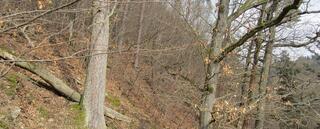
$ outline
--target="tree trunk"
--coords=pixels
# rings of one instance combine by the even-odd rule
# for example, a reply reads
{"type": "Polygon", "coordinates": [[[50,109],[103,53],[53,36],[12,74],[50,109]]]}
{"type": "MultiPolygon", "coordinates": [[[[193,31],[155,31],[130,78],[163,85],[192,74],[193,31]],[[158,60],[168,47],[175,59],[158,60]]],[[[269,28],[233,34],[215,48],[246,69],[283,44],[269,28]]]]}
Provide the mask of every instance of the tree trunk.
{"type": "MultiPolygon", "coordinates": [[[[216,97],[216,92],[218,81],[218,75],[220,71],[220,62],[217,62],[213,60],[214,61],[209,61],[207,65],[206,76],[205,85],[207,89],[207,90],[203,97],[203,101],[201,106],[200,117],[200,129],[208,129],[212,127],[211,125],[210,125],[213,120],[211,115],[213,106],[214,106],[215,101],[216,97]]],[[[208,58],[210,59],[214,59],[221,51],[225,35],[226,30],[227,32],[228,22],[229,4],[230,0],[221,0],[219,1],[220,5],[219,7],[218,18],[215,27],[212,31],[213,32],[212,39],[209,45],[210,49],[208,54],[208,58]]]]}
{"type": "MultiPolygon", "coordinates": [[[[243,106],[246,100],[246,98],[245,100],[247,91],[248,90],[246,85],[248,76],[249,67],[251,63],[251,57],[253,46],[255,44],[251,43],[248,49],[248,54],[247,52],[245,63],[246,61],[244,70],[245,72],[243,76],[243,80],[241,84],[240,95],[241,95],[240,106],[243,106]]],[[[252,42],[254,42],[253,40],[252,42]]]]}
{"type": "MultiPolygon", "coordinates": [[[[248,79],[249,74],[248,76],[249,67],[251,63],[251,57],[252,51],[251,53],[253,46],[253,44],[251,43],[248,49],[248,54],[247,52],[245,63],[246,61],[245,66],[244,72],[245,70],[245,72],[242,78],[243,78],[243,81],[241,82],[240,89],[240,103],[239,107],[243,107],[245,104],[247,100],[246,98],[246,94],[248,89],[247,85],[248,79]]],[[[245,116],[243,115],[241,115],[237,126],[238,129],[242,129],[242,126],[244,122],[245,116]]]]}
{"type": "MultiPolygon", "coordinates": [[[[245,103],[247,107],[251,105],[248,104],[251,104],[253,101],[253,94],[258,92],[255,92],[257,88],[256,82],[257,78],[257,73],[258,67],[259,55],[261,46],[261,42],[262,43],[260,39],[261,33],[258,33],[257,38],[255,40],[255,50],[254,54],[252,67],[251,69],[250,78],[246,95],[247,97],[247,102],[245,103]]],[[[254,118],[253,120],[251,114],[253,113],[248,113],[247,115],[246,113],[245,119],[242,126],[242,129],[253,129],[255,124],[254,118]]]]}
{"type": "MultiPolygon", "coordinates": [[[[253,98],[253,94],[256,93],[257,85],[256,86],[257,80],[257,72],[258,68],[259,56],[260,51],[262,42],[261,39],[261,33],[258,33],[256,38],[255,41],[255,49],[252,66],[250,76],[250,78],[246,95],[247,97],[247,102],[244,104],[248,107],[251,105],[248,105],[252,103],[254,99],[253,98]]],[[[251,113],[247,113],[249,114],[246,114],[242,127],[242,129],[253,129],[255,124],[255,122],[251,115],[253,114],[251,113]]]]}
{"type": "MultiPolygon", "coordinates": [[[[267,96],[267,89],[269,74],[271,66],[272,60],[272,56],[273,46],[275,38],[276,28],[275,26],[269,28],[269,40],[267,43],[267,44],[264,56],[264,61],[263,68],[261,72],[261,77],[259,87],[259,93],[261,100],[260,102],[259,100],[257,112],[258,113],[256,125],[256,129],[262,129],[264,128],[265,112],[265,107],[267,96]]],[[[277,8],[278,1],[274,0],[276,1],[273,1],[272,5],[269,9],[266,20],[269,20],[273,18],[273,14],[277,8]]]]}
{"type": "Polygon", "coordinates": [[[256,124],[257,124],[256,129],[263,129],[264,127],[265,111],[265,107],[267,92],[267,88],[269,73],[271,65],[272,59],[272,53],[274,41],[273,42],[275,35],[275,27],[271,27],[270,30],[270,42],[268,42],[264,58],[264,63],[261,78],[259,89],[259,93],[261,97],[262,97],[260,102],[258,104],[258,120],[256,124]]]}
{"type": "Polygon", "coordinates": [[[135,54],[136,58],[135,56],[135,61],[134,65],[135,69],[138,69],[139,67],[139,54],[141,42],[143,27],[143,22],[145,9],[145,5],[146,5],[144,1],[142,4],[142,6],[140,16],[139,27],[138,34],[137,45],[137,49],[135,54]]]}
{"type": "Polygon", "coordinates": [[[105,89],[106,81],[107,61],[107,57],[106,53],[108,48],[109,30],[108,4],[108,0],[94,0],[93,5],[93,15],[94,13],[93,21],[90,52],[91,56],[88,64],[84,95],[83,100],[83,104],[86,116],[86,126],[91,129],[105,129],[106,127],[104,115],[105,89]]]}
{"type": "Polygon", "coordinates": [[[129,5],[130,1],[131,0],[127,0],[127,3],[126,3],[124,12],[121,25],[120,27],[122,28],[120,28],[119,37],[120,35],[119,40],[118,49],[121,54],[122,48],[123,50],[123,45],[125,38],[124,39],[125,35],[124,37],[125,32],[127,17],[129,9],[130,3],[129,5]]]}

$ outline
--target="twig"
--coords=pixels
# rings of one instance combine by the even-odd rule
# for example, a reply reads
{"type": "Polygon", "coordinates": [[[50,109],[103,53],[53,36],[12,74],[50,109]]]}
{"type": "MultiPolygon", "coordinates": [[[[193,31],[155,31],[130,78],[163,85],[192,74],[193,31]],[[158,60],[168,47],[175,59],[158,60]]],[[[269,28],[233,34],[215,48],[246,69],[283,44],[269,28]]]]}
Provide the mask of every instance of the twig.
{"type": "Polygon", "coordinates": [[[0,34],[3,33],[7,32],[14,29],[17,29],[31,23],[32,22],[40,18],[53,12],[58,10],[72,5],[82,0],[76,0],[74,1],[61,6],[47,11],[35,17],[28,21],[18,25],[11,27],[8,28],[1,31],[0,30],[0,34]]]}

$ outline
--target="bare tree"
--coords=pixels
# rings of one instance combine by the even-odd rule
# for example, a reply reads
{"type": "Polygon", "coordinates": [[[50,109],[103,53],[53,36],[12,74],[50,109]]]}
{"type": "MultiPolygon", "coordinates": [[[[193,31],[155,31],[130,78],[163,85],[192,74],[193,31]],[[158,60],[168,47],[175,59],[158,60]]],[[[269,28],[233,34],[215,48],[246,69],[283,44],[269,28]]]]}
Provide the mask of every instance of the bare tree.
{"type": "Polygon", "coordinates": [[[235,19],[240,15],[249,9],[256,6],[264,2],[258,1],[252,1],[250,0],[245,2],[244,6],[238,7],[240,8],[228,17],[229,5],[229,0],[220,0],[218,3],[218,16],[215,27],[212,30],[212,40],[209,45],[209,53],[206,73],[206,77],[205,84],[207,89],[203,99],[200,117],[200,129],[206,129],[210,128],[210,123],[213,121],[211,117],[212,108],[215,103],[216,99],[217,90],[218,78],[220,71],[220,62],[231,52],[235,49],[241,46],[249,39],[253,37],[256,33],[268,28],[275,26],[281,22],[287,15],[289,11],[297,9],[299,7],[301,0],[295,0],[289,5],[283,8],[280,14],[276,17],[270,20],[263,25],[259,25],[245,33],[240,39],[229,45],[226,45],[226,47],[222,48],[223,44],[227,44],[223,41],[227,40],[223,37],[225,37],[228,26],[235,19]]]}

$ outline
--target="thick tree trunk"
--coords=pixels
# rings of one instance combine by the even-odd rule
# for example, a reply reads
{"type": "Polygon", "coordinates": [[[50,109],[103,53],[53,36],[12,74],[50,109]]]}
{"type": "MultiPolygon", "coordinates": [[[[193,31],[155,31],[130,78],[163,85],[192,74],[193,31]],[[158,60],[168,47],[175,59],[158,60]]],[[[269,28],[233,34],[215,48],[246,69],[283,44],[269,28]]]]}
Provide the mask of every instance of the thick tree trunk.
{"type": "MultiPolygon", "coordinates": [[[[215,102],[217,89],[218,80],[219,76],[218,75],[220,71],[220,62],[217,62],[213,60],[208,62],[207,66],[206,75],[205,85],[207,89],[207,91],[204,95],[200,113],[200,129],[208,129],[212,127],[211,125],[210,125],[213,120],[211,115],[213,106],[215,102]]],[[[220,0],[219,3],[220,3],[219,7],[218,18],[215,27],[212,31],[213,32],[212,39],[209,45],[209,59],[214,59],[221,51],[222,45],[223,47],[224,37],[226,36],[225,32],[227,31],[228,23],[229,4],[230,0],[220,0]]]]}
{"type": "Polygon", "coordinates": [[[210,124],[212,120],[213,120],[211,115],[213,107],[215,102],[216,96],[216,92],[218,81],[218,75],[220,68],[220,64],[218,63],[213,63],[208,67],[210,67],[207,72],[208,73],[213,76],[210,76],[206,78],[207,81],[205,82],[207,86],[207,92],[204,96],[204,101],[203,99],[202,106],[200,116],[200,129],[208,129],[211,127],[210,124]]]}
{"type": "Polygon", "coordinates": [[[86,78],[84,95],[83,100],[83,104],[86,116],[86,126],[91,129],[105,129],[106,125],[104,116],[105,90],[106,81],[107,61],[107,55],[106,53],[108,48],[109,30],[108,4],[108,0],[94,0],[93,5],[93,12],[94,16],[92,25],[93,24],[91,40],[90,54],[92,54],[89,61],[87,70],[87,74],[86,78]]]}

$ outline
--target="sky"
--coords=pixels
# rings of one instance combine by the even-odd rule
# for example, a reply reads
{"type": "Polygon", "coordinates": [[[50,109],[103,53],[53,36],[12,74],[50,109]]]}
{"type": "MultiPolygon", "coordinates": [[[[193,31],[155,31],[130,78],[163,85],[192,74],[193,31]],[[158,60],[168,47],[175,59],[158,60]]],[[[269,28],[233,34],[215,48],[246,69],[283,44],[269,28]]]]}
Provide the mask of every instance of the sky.
{"type": "MultiPolygon", "coordinates": [[[[307,21],[305,22],[309,21],[311,23],[318,23],[319,25],[320,21],[320,14],[311,14],[307,15],[304,15],[302,18],[302,20],[307,21]]],[[[310,2],[309,11],[311,11],[320,10],[320,0],[311,0],[310,2]]]]}
{"type": "MultiPolygon", "coordinates": [[[[317,14],[312,14],[304,15],[299,19],[301,20],[300,23],[301,23],[300,26],[295,27],[297,28],[304,33],[305,33],[305,37],[306,36],[312,32],[313,29],[313,31],[315,30],[315,26],[318,26],[320,29],[320,15],[319,13],[317,14]]],[[[276,50],[276,54],[277,53],[281,52],[278,50],[287,50],[290,55],[293,59],[296,59],[301,56],[311,56],[312,54],[305,49],[303,48],[284,48],[276,50]]],[[[308,12],[309,11],[311,11],[320,10],[320,0],[311,0],[309,4],[308,12]]],[[[316,51],[320,54],[320,50],[316,51]]]]}

